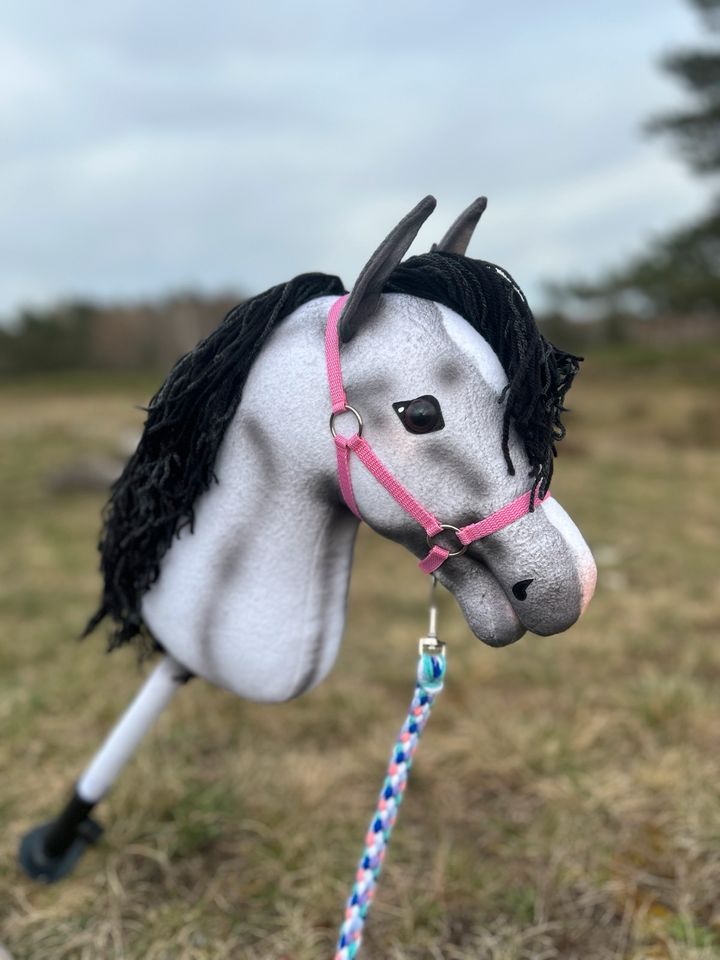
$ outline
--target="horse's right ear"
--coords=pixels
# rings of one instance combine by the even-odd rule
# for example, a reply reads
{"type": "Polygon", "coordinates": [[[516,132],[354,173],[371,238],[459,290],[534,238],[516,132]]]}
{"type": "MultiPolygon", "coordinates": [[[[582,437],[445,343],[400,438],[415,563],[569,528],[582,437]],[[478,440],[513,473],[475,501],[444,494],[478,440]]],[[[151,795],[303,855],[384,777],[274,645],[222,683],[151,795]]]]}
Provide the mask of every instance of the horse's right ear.
{"type": "Polygon", "coordinates": [[[376,309],[384,285],[391,273],[400,262],[412,243],[420,228],[436,207],[436,198],[428,195],[400,221],[375,251],[361,272],[352,290],[339,321],[338,329],[341,342],[349,341],[365,320],[376,309]]]}
{"type": "Polygon", "coordinates": [[[451,226],[440,242],[432,247],[432,251],[449,252],[464,256],[476,226],[487,205],[487,198],[483,196],[478,198],[468,207],[464,210],[451,226]]]}

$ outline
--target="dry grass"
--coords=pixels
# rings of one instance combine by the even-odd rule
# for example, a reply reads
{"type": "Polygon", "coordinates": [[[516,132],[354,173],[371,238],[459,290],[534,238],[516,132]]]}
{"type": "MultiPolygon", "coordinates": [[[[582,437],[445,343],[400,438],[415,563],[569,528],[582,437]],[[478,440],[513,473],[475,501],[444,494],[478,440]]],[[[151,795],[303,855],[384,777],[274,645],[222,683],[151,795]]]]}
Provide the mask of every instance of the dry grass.
{"type": "MultiPolygon", "coordinates": [[[[572,399],[576,411],[554,489],[595,547],[600,563],[599,591],[584,621],[563,638],[527,638],[511,649],[493,652],[470,637],[449,597],[443,602],[442,632],[451,645],[449,682],[426,734],[369,926],[365,960],[539,960],[543,958],[704,960],[720,955],[720,578],[717,547],[720,529],[719,349],[666,362],[646,357],[602,357],[585,372],[572,399]]],[[[140,421],[131,404],[145,399],[149,384],[128,382],[88,385],[70,381],[4,386],[0,392],[0,625],[0,759],[1,783],[0,938],[18,960],[314,960],[331,956],[336,926],[392,738],[411,692],[416,638],[424,627],[424,580],[401,550],[364,535],[356,562],[349,629],[336,670],[320,688],[297,702],[275,707],[248,704],[196,681],[181,692],[102,807],[107,833],[70,879],[52,888],[33,886],[14,866],[16,840],[27,827],[56,810],[79,769],[140,682],[132,656],[103,657],[98,640],[75,646],[73,638],[96,597],[94,542],[101,498],[87,495],[50,496],[42,483],[48,471],[87,451],[107,452],[115,435],[140,421]]]]}

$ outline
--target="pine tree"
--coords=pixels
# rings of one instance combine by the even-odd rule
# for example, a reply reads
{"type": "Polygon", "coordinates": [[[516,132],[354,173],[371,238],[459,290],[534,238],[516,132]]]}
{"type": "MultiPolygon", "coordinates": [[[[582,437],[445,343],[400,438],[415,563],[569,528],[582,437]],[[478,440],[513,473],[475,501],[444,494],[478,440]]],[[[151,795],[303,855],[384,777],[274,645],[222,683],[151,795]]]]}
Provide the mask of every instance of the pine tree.
{"type": "MultiPolygon", "coordinates": [[[[720,45],[705,49],[676,52],[665,58],[662,64],[665,70],[678,79],[686,88],[695,101],[694,109],[679,112],[660,117],[648,126],[651,131],[668,133],[675,139],[682,153],[693,168],[702,173],[720,173],[720,45]]],[[[720,35],[720,0],[690,0],[700,11],[714,40],[720,35]]]]}
{"type": "MultiPolygon", "coordinates": [[[[710,318],[720,331],[720,196],[716,196],[707,214],[697,223],[683,226],[654,241],[650,248],[595,283],[582,283],[550,287],[562,312],[569,312],[566,298],[592,305],[593,312],[613,320],[616,326],[620,317],[687,317],[693,314],[710,318]]],[[[694,170],[707,176],[720,175],[720,0],[690,0],[702,16],[710,36],[710,45],[701,49],[673,52],[661,65],[685,86],[693,101],[688,109],[656,118],[648,125],[651,132],[669,135],[694,170]]]]}

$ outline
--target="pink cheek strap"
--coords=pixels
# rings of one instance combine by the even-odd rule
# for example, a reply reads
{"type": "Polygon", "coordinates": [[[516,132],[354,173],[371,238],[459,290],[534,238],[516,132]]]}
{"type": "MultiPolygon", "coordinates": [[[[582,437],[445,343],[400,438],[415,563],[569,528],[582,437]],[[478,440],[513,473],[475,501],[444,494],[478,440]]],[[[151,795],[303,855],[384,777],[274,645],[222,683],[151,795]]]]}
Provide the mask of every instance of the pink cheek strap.
{"type": "MultiPolygon", "coordinates": [[[[386,467],[362,435],[362,421],[359,414],[348,404],[343,382],[339,349],[338,322],[348,295],[335,300],[329,312],[325,336],[326,363],[332,411],[331,428],[336,449],[338,476],[341,494],[348,507],[358,518],[362,520],[354,495],[350,472],[350,455],[355,454],[363,465],[394,499],[424,530],[429,540],[447,529],[455,531],[462,548],[452,552],[442,546],[430,544],[431,549],[419,563],[420,570],[428,574],[433,573],[450,557],[464,553],[467,546],[504,528],[530,512],[531,490],[525,493],[484,519],[459,529],[450,525],[444,525],[411,494],[386,467]],[[336,433],[334,429],[335,416],[347,412],[357,418],[357,431],[348,437],[336,433]]],[[[550,497],[549,491],[543,498],[536,498],[535,503],[541,503],[550,497]]]]}

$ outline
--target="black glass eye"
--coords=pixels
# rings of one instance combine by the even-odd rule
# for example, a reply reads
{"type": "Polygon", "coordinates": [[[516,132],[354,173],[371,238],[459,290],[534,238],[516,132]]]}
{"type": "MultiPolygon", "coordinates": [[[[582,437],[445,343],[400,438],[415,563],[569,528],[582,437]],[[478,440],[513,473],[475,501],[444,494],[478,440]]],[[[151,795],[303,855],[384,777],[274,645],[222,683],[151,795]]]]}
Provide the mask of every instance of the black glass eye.
{"type": "Polygon", "coordinates": [[[423,434],[440,430],[445,426],[439,402],[436,398],[430,395],[425,395],[412,400],[394,403],[393,407],[405,427],[410,433],[423,434]]]}

